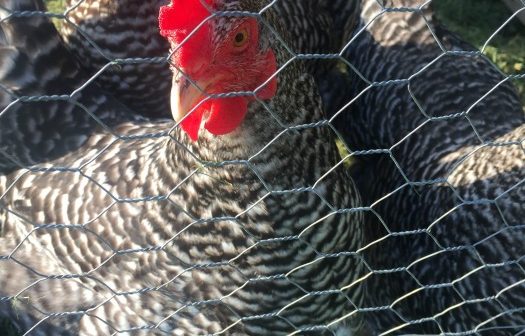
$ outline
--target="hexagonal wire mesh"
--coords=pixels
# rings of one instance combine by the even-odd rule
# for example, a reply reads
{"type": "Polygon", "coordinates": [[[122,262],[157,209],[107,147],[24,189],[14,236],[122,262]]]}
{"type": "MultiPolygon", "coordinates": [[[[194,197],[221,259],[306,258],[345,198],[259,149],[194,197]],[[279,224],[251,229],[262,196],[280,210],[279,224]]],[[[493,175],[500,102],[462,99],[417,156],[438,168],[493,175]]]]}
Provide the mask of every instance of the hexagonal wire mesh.
{"type": "MultiPolygon", "coordinates": [[[[326,334],[339,335],[360,334],[521,335],[525,329],[524,256],[525,114],[511,81],[523,78],[523,74],[504,74],[478,50],[437,23],[429,1],[394,0],[383,3],[373,0],[331,2],[328,7],[274,0],[247,12],[210,11],[206,21],[249,15],[256,18],[277,55],[280,92],[270,101],[254,97],[261,119],[247,119],[249,130],[216,139],[202,130],[200,142],[188,141],[177,124],[157,117],[166,115],[170,77],[166,63],[167,47],[154,29],[159,3],[74,1],[62,15],[47,14],[37,0],[3,1],[0,10],[2,26],[1,119],[0,235],[0,312],[23,334],[255,334],[259,335],[326,334]],[[306,70],[316,77],[324,100],[325,118],[320,112],[306,70]],[[345,142],[348,153],[342,160],[335,157],[332,133],[345,142]],[[51,16],[61,21],[62,42],[47,21],[51,16]],[[347,170],[351,171],[363,199],[360,203],[347,170]],[[283,18],[301,18],[278,25],[273,13],[283,18]],[[342,164],[351,157],[351,167],[342,164]]],[[[486,45],[512,20],[525,11],[522,6],[487,39],[486,45]]],[[[207,99],[251,96],[253,92],[214,94],[207,99]]]]}

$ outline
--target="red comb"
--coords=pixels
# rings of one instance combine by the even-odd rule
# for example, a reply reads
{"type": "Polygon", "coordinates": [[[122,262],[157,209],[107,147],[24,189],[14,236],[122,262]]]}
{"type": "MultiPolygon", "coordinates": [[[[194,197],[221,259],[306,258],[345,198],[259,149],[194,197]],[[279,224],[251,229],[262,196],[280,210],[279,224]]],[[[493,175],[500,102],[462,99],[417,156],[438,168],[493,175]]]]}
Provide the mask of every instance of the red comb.
{"type": "Polygon", "coordinates": [[[209,8],[213,8],[213,4],[214,0],[173,0],[168,6],[161,6],[159,14],[159,26],[161,35],[167,38],[175,39],[174,42],[179,43],[185,38],[197,27],[211,15],[210,11],[204,4],[208,5],[209,8]]]}

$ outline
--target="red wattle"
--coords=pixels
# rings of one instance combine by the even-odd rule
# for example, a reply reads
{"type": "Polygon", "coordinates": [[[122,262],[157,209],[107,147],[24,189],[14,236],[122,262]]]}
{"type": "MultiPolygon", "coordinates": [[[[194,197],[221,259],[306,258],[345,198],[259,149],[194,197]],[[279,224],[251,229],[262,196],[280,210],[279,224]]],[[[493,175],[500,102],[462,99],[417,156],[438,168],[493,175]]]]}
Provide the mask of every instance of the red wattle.
{"type": "Polygon", "coordinates": [[[210,116],[204,127],[211,133],[215,135],[223,135],[234,131],[243,121],[247,112],[248,106],[248,99],[245,97],[230,97],[228,98],[223,98],[213,99],[211,105],[210,116]]]}
{"type": "Polygon", "coordinates": [[[191,140],[195,141],[199,139],[198,138],[199,131],[204,113],[206,109],[205,103],[198,107],[189,114],[184,119],[180,124],[180,127],[187,133],[191,140]]]}

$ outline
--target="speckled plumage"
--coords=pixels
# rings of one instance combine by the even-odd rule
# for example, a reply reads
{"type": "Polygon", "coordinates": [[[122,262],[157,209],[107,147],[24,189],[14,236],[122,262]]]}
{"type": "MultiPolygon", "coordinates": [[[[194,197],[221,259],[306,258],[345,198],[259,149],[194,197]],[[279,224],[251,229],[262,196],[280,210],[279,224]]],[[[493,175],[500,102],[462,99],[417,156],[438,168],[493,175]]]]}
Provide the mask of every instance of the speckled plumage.
{"type": "MultiPolygon", "coordinates": [[[[276,97],[266,104],[253,103],[242,126],[230,135],[219,137],[203,134],[198,142],[192,142],[169,120],[148,121],[132,113],[93,83],[73,95],[68,102],[16,102],[0,114],[2,145],[2,174],[0,178],[0,313],[22,330],[32,329],[32,335],[70,335],[141,334],[202,335],[218,333],[229,335],[283,335],[292,333],[348,335],[351,329],[362,335],[362,315],[354,310],[362,304],[365,290],[357,280],[366,271],[357,251],[362,245],[360,202],[355,186],[340,163],[330,127],[315,123],[323,119],[313,80],[296,61],[279,73],[280,86],[276,97]]],[[[70,94],[90,77],[77,68],[50,22],[42,16],[8,17],[7,9],[19,11],[42,9],[40,0],[1,0],[1,49],[9,58],[1,58],[0,84],[14,95],[1,93],[2,109],[21,95],[70,94]]],[[[276,50],[279,63],[285,63],[287,55],[271,35],[264,35],[276,50]]],[[[286,33],[270,11],[264,15],[286,39],[286,33]]],[[[250,1],[230,1],[242,6],[250,1]]]]}
{"type": "MultiPolygon", "coordinates": [[[[365,200],[374,210],[366,226],[371,228],[367,241],[377,241],[368,249],[367,260],[375,270],[392,270],[369,277],[367,285],[374,299],[368,305],[382,308],[370,315],[379,332],[394,334],[436,334],[471,333],[477,335],[519,335],[525,325],[525,272],[522,265],[525,252],[525,149],[525,115],[515,89],[495,67],[472,47],[437,23],[430,8],[426,5],[422,11],[386,12],[376,18],[381,11],[377,1],[363,1],[360,28],[355,31],[348,31],[346,41],[354,38],[344,56],[368,81],[381,83],[370,86],[354,75],[346,95],[339,96],[344,103],[360,95],[350,106],[336,117],[333,122],[353,150],[382,150],[377,154],[362,155],[362,168],[356,176],[365,200]],[[445,50],[439,47],[422,15],[427,16],[428,24],[445,50]],[[374,18],[373,22],[358,35],[360,29],[374,18]]],[[[386,7],[416,7],[425,3],[421,1],[387,1],[386,7]]]]}
{"type": "MultiPolygon", "coordinates": [[[[151,1],[125,0],[118,1],[104,0],[68,0],[67,5],[73,9],[68,14],[68,19],[74,24],[63,24],[61,33],[65,41],[84,69],[91,74],[98,73],[110,60],[140,57],[145,58],[167,56],[169,45],[161,40],[152,22],[156,20],[159,7],[168,1],[159,0],[151,1]]],[[[346,20],[347,14],[355,12],[357,1],[334,0],[326,1],[310,0],[304,1],[287,0],[275,2],[270,9],[278,15],[284,23],[291,37],[287,42],[291,52],[305,54],[333,54],[338,52],[343,29],[351,20],[346,20]]],[[[168,115],[169,72],[162,64],[149,64],[145,60],[137,63],[107,68],[98,76],[97,82],[105,89],[113,94],[132,109],[144,115],[153,116],[164,116],[168,115]]],[[[331,81],[331,77],[326,75],[328,69],[333,67],[334,61],[321,57],[312,57],[305,63],[308,69],[320,83],[331,81]]]]}
{"type": "Polygon", "coordinates": [[[66,4],[72,10],[68,12],[67,18],[70,22],[64,21],[61,27],[61,33],[66,44],[84,70],[91,75],[95,75],[106,66],[104,71],[98,75],[97,80],[98,84],[136,112],[153,117],[164,117],[169,115],[170,71],[165,66],[161,58],[168,55],[169,44],[160,36],[157,25],[157,19],[160,6],[170,2],[166,0],[137,1],[133,0],[87,0],[83,1],[73,0],[68,0],[66,4]],[[135,59],[127,64],[109,65],[110,62],[119,59],[135,59]]]}

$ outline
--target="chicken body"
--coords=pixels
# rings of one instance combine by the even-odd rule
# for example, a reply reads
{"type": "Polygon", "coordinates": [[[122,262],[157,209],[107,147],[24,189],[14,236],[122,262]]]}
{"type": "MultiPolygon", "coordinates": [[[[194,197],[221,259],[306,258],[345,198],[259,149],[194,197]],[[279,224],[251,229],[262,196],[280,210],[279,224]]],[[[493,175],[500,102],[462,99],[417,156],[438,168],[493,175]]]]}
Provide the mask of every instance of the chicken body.
{"type": "MultiPolygon", "coordinates": [[[[148,121],[136,115],[95,84],[85,84],[90,76],[77,67],[49,20],[40,14],[27,15],[27,11],[43,10],[39,0],[1,0],[0,5],[3,56],[0,82],[6,90],[1,97],[3,111],[0,117],[2,144],[2,174],[0,178],[0,314],[10,319],[20,331],[36,335],[172,334],[177,335],[284,335],[294,333],[321,335],[339,333],[365,334],[361,315],[356,310],[362,303],[365,290],[358,279],[366,272],[359,252],[363,235],[359,196],[351,179],[341,165],[333,140],[332,130],[322,120],[320,101],[313,80],[300,63],[292,62],[279,72],[279,91],[269,103],[252,102],[243,124],[231,134],[218,137],[205,133],[194,143],[171,120],[148,121]],[[67,96],[39,97],[57,94],[67,96]]],[[[280,66],[288,61],[287,53],[265,29],[261,38],[274,49],[280,66]]],[[[230,11],[257,8],[257,3],[249,1],[228,1],[230,11]]],[[[286,40],[288,34],[272,12],[263,15],[286,40]]]]}
{"type": "Polygon", "coordinates": [[[413,8],[403,11],[383,10],[375,0],[362,2],[360,25],[356,31],[347,31],[346,41],[353,39],[344,56],[366,81],[354,73],[346,96],[340,95],[342,105],[349,103],[349,108],[336,115],[333,122],[351,149],[364,151],[362,167],[355,175],[366,204],[374,209],[367,221],[367,241],[374,242],[367,253],[367,260],[377,272],[367,283],[374,300],[369,305],[378,308],[371,316],[378,331],[396,334],[439,334],[474,333],[478,335],[517,335],[525,323],[525,273],[523,269],[525,201],[525,115],[515,89],[507,78],[477,50],[438,24],[427,4],[418,10],[424,1],[384,1],[385,8],[400,7],[413,8]]]}

